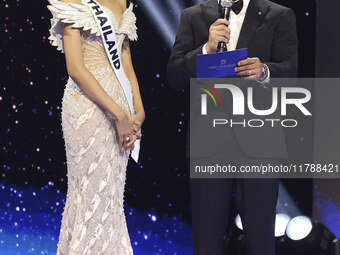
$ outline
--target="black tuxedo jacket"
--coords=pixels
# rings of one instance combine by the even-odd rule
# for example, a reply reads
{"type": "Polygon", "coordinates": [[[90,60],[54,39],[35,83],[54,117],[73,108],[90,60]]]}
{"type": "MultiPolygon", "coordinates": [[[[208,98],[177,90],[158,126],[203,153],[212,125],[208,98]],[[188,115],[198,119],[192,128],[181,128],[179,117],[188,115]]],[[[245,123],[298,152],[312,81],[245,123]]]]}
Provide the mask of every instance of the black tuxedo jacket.
{"type": "MultiPolygon", "coordinates": [[[[262,63],[267,64],[270,70],[270,75],[272,78],[297,77],[298,53],[298,44],[294,12],[290,9],[271,2],[267,0],[250,0],[249,4],[239,38],[237,48],[248,48],[248,57],[258,57],[262,63]]],[[[168,79],[170,86],[177,90],[184,89],[189,87],[191,77],[196,77],[196,59],[198,54],[202,54],[202,47],[208,41],[209,35],[209,28],[220,16],[217,0],[207,0],[205,2],[183,10],[175,42],[168,64],[168,79]]],[[[242,128],[234,128],[235,135],[241,148],[249,157],[272,158],[286,158],[287,156],[282,128],[270,128],[246,129],[242,128]]]]}

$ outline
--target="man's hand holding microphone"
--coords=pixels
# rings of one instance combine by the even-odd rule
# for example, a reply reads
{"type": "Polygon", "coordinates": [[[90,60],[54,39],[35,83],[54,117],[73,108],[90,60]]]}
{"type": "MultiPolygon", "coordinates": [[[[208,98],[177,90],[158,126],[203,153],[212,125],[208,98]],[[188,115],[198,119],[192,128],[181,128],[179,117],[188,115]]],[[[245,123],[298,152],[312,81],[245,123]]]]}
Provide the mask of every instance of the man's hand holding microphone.
{"type": "MultiPolygon", "coordinates": [[[[209,31],[209,37],[208,41],[205,45],[205,50],[208,54],[211,53],[215,53],[219,51],[219,46],[220,42],[228,44],[230,40],[231,31],[229,27],[230,23],[229,18],[229,14],[230,10],[228,10],[228,15],[226,15],[226,18],[221,18],[217,20],[210,26],[209,31]]],[[[252,58],[249,58],[238,62],[237,67],[235,67],[235,72],[243,78],[250,80],[264,81],[268,76],[269,71],[267,66],[261,63],[260,59],[256,57],[252,58]]],[[[222,8],[223,12],[225,12],[225,8],[222,8]]]]}

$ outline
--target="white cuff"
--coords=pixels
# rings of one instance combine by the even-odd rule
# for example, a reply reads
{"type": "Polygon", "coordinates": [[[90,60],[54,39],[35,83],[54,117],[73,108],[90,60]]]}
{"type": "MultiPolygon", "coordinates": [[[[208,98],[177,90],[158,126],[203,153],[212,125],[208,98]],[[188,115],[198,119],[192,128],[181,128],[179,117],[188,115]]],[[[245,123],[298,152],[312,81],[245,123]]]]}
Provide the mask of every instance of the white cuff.
{"type": "Polygon", "coordinates": [[[202,54],[208,54],[207,50],[206,49],[207,43],[203,45],[202,50],[202,54]]]}

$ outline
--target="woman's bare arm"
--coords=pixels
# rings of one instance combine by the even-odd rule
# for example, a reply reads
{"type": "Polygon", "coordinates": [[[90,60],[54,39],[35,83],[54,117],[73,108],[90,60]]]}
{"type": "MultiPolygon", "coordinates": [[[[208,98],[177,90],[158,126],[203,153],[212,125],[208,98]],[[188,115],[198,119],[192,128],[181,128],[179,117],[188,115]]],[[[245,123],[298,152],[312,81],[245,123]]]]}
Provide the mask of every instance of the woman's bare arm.
{"type": "Polygon", "coordinates": [[[123,44],[122,51],[122,60],[125,72],[131,84],[133,93],[133,102],[136,113],[136,114],[135,118],[142,124],[145,118],[145,113],[143,105],[141,96],[138,82],[135,73],[132,62],[130,48],[129,44],[129,40],[130,39],[126,38],[123,44]]]}

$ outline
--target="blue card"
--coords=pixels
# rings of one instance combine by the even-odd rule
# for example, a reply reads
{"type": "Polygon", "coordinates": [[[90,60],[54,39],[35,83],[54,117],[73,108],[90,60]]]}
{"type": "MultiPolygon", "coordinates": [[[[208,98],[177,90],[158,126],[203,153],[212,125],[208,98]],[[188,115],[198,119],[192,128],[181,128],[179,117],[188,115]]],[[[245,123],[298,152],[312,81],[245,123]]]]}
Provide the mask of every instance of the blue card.
{"type": "Polygon", "coordinates": [[[223,52],[221,53],[207,54],[197,55],[197,78],[212,78],[232,76],[236,75],[234,69],[239,61],[248,58],[248,48],[239,49],[239,50],[223,52]]]}

